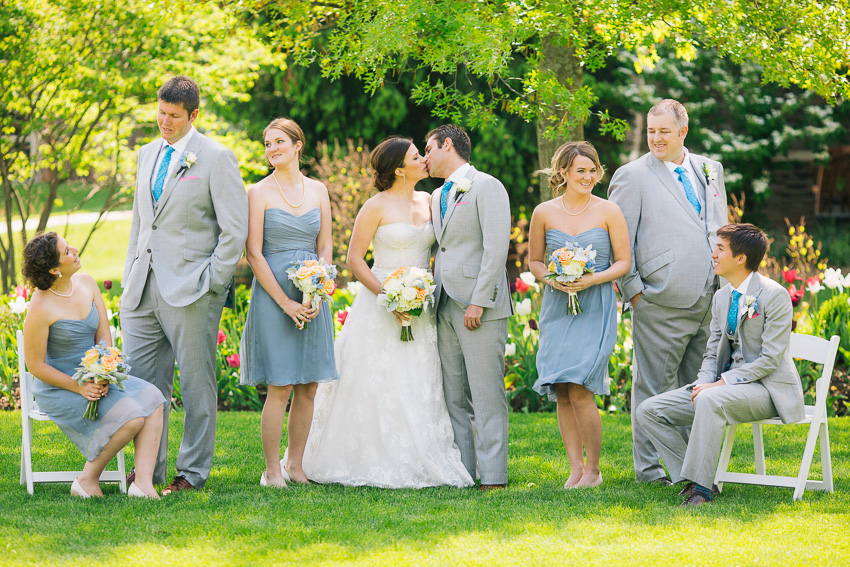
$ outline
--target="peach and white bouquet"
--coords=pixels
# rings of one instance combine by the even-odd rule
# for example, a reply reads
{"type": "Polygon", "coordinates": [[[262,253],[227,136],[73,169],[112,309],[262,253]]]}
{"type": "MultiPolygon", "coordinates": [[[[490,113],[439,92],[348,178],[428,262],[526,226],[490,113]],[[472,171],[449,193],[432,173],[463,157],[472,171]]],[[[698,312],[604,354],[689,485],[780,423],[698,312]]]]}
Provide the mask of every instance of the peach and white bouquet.
{"type": "MultiPolygon", "coordinates": [[[[116,386],[120,390],[124,390],[123,381],[127,379],[130,367],[124,360],[122,352],[114,347],[106,347],[104,341],[100,344],[88,349],[81,360],[81,366],[77,368],[77,372],[72,376],[80,385],[84,382],[90,381],[99,383],[105,381],[116,386]]],[[[93,420],[98,418],[98,400],[90,400],[84,414],[85,418],[93,420]]]]}
{"type": "MultiPolygon", "coordinates": [[[[589,245],[583,249],[577,242],[565,244],[567,245],[550,253],[548,268],[549,273],[544,276],[547,280],[554,280],[564,284],[575,281],[585,274],[595,273],[594,262],[597,252],[589,245]]],[[[575,292],[568,293],[567,312],[572,316],[582,313],[582,308],[575,292]]]]}
{"type": "Polygon", "coordinates": [[[337,273],[336,265],[328,264],[322,259],[316,260],[300,260],[292,262],[292,267],[287,269],[286,273],[297,289],[302,292],[302,305],[310,305],[312,309],[317,309],[324,300],[333,303],[332,296],[336,289],[335,280],[337,273]]]}
{"type": "MultiPolygon", "coordinates": [[[[428,270],[416,267],[406,267],[402,266],[393,271],[382,284],[381,293],[377,297],[378,304],[386,307],[388,311],[396,311],[413,316],[420,316],[428,306],[433,305],[434,299],[433,294],[435,287],[433,277],[428,270]]],[[[415,340],[412,334],[410,319],[402,323],[401,340],[406,342],[415,340]]]]}

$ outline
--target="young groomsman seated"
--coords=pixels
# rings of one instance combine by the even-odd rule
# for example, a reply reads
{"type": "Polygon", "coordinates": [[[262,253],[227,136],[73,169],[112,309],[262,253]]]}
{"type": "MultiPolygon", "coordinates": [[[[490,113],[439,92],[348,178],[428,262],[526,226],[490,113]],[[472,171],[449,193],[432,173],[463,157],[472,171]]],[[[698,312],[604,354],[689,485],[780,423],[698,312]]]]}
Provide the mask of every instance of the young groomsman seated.
{"type": "Polygon", "coordinates": [[[673,482],[690,481],[679,494],[687,497],[681,506],[697,506],[710,502],[717,491],[713,484],[727,423],[737,424],[778,416],[787,424],[804,418],[803,394],[799,376],[788,352],[793,312],[790,296],[782,286],[757,272],[767,249],[768,239],[764,232],[751,224],[730,224],[719,229],[717,245],[712,254],[716,273],[731,282],[714,294],[709,339],[701,368],[693,384],[647,399],[637,409],[637,420],[660,455],[673,482]],[[684,440],[677,427],[692,425],[689,442],[684,440]]]}

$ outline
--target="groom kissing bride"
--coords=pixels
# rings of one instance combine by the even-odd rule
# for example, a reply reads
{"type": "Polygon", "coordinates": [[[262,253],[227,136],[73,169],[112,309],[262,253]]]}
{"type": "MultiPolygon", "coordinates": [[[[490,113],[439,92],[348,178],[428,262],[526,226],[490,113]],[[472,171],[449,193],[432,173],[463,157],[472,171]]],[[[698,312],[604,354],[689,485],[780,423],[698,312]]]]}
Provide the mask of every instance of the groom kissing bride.
{"type": "Polygon", "coordinates": [[[505,266],[510,238],[511,222],[509,198],[504,186],[496,178],[477,170],[469,163],[471,144],[468,134],[460,127],[449,124],[433,129],[426,137],[425,160],[430,176],[445,179],[444,186],[435,190],[431,198],[431,211],[437,247],[434,270],[438,342],[446,404],[463,464],[473,479],[480,477],[482,490],[501,488],[507,484],[508,410],[504,389],[504,351],[507,338],[507,318],[514,314],[505,266]]]}

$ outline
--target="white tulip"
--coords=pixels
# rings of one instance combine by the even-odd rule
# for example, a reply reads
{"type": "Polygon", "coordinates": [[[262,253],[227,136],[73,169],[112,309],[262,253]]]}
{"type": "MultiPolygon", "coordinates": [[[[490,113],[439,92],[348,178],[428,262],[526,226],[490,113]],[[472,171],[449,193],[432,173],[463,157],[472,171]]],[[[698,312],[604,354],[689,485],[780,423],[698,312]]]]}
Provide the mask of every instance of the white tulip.
{"type": "Polygon", "coordinates": [[[824,273],[823,280],[823,284],[829,289],[839,288],[839,292],[843,292],[844,282],[844,278],[842,277],[840,269],[827,268],[824,273]]]}
{"type": "Polygon", "coordinates": [[[516,303],[515,307],[515,311],[517,315],[522,316],[526,316],[531,314],[532,310],[532,306],[530,298],[527,298],[523,300],[516,303]]]}
{"type": "Polygon", "coordinates": [[[346,290],[353,295],[355,295],[359,292],[363,285],[358,281],[349,281],[346,286],[346,290]]]}
{"type": "Polygon", "coordinates": [[[516,355],[516,345],[513,343],[507,343],[505,346],[505,356],[508,357],[512,357],[516,355]]]}
{"type": "Polygon", "coordinates": [[[808,292],[814,295],[818,294],[818,293],[824,289],[824,288],[819,280],[815,280],[813,284],[810,285],[806,288],[808,292]]]}
{"type": "Polygon", "coordinates": [[[26,312],[28,306],[28,302],[22,297],[18,296],[13,299],[9,304],[10,309],[13,313],[17,315],[21,315],[26,312]]]}

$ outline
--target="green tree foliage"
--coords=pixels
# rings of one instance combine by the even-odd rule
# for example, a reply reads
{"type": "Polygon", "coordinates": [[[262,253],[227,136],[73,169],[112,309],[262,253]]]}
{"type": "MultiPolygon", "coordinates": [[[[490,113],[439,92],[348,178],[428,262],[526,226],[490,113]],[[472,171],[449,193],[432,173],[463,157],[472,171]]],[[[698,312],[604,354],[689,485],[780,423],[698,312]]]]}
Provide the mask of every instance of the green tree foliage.
{"type": "MultiPolygon", "coordinates": [[[[503,107],[526,120],[544,120],[548,137],[566,137],[590,117],[598,96],[575,69],[593,72],[601,68],[611,54],[622,48],[636,54],[638,67],[651,67],[658,59],[658,45],[662,43],[686,61],[694,58],[698,48],[714,48],[719,55],[737,63],[751,62],[762,67],[762,80],[812,90],[831,102],[850,93],[850,31],[847,17],[850,0],[815,2],[811,0],[635,0],[536,0],[459,2],[455,0],[338,0],[334,1],[256,0],[247,3],[269,41],[298,64],[318,63],[326,77],[337,78],[348,75],[361,79],[369,92],[374,93],[401,74],[421,73],[411,94],[416,102],[433,104],[433,112],[444,119],[464,121],[474,129],[493,120],[495,110],[503,107]],[[574,57],[579,64],[558,72],[545,57],[574,57]],[[518,60],[529,62],[521,76],[512,75],[513,63],[518,60]],[[487,88],[477,88],[469,77],[483,78],[487,88]]],[[[623,138],[626,125],[603,110],[595,113],[601,131],[623,138]]]]}
{"type": "MultiPolygon", "coordinates": [[[[70,180],[85,179],[93,187],[84,200],[105,191],[101,215],[127,199],[133,188],[135,166],[134,146],[155,134],[155,90],[166,77],[180,73],[196,76],[211,104],[224,105],[228,100],[244,97],[260,65],[268,62],[268,50],[246,39],[246,34],[229,25],[228,16],[212,4],[195,4],[188,12],[184,6],[138,0],[103,0],[95,6],[82,0],[17,0],[0,3],[0,64],[0,173],[3,195],[2,208],[6,234],[0,237],[0,286],[6,291],[16,281],[15,256],[16,240],[23,246],[28,236],[22,227],[17,237],[11,227],[14,216],[24,221],[38,215],[38,230],[44,230],[61,188],[70,180]]],[[[239,150],[241,134],[221,120],[199,120],[239,150]]]]}

